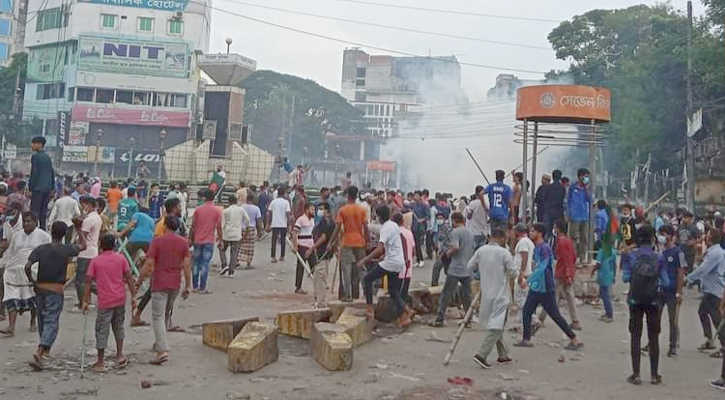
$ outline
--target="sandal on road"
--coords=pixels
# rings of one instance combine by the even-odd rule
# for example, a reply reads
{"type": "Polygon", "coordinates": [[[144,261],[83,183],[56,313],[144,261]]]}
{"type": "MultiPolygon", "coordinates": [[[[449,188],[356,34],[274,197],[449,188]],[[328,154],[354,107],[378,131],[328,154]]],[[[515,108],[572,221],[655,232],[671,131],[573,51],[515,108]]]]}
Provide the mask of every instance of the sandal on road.
{"type": "Polygon", "coordinates": [[[108,372],[108,368],[104,365],[96,365],[94,364],[92,368],[93,372],[99,373],[103,373],[108,372]]]}
{"type": "Polygon", "coordinates": [[[29,362],[29,364],[33,369],[34,371],[39,372],[43,371],[44,369],[41,358],[37,353],[33,353],[33,360],[29,362]]]}
{"type": "Polygon", "coordinates": [[[641,385],[642,382],[640,377],[638,376],[633,375],[627,378],[627,382],[634,385],[641,385]]]}
{"type": "Polygon", "coordinates": [[[169,332],[185,332],[187,331],[183,328],[177,325],[168,329],[169,332]]]}
{"type": "Polygon", "coordinates": [[[566,350],[573,351],[577,351],[583,348],[584,347],[584,343],[580,343],[574,344],[575,343],[570,343],[565,347],[563,348],[566,350]]]}
{"type": "Polygon", "coordinates": [[[128,360],[125,356],[123,359],[119,360],[116,361],[116,368],[121,369],[121,368],[125,368],[128,364],[128,360]]]}
{"type": "Polygon", "coordinates": [[[708,341],[706,342],[697,348],[697,350],[702,351],[711,350],[715,350],[716,348],[716,346],[712,343],[708,341]]]}
{"type": "Polygon", "coordinates": [[[723,356],[723,351],[721,350],[717,350],[709,355],[709,357],[714,358],[722,358],[723,356]]]}
{"type": "Polygon", "coordinates": [[[518,342],[513,344],[514,347],[521,347],[528,348],[532,348],[534,347],[533,343],[532,343],[528,341],[522,340],[518,342]]]}

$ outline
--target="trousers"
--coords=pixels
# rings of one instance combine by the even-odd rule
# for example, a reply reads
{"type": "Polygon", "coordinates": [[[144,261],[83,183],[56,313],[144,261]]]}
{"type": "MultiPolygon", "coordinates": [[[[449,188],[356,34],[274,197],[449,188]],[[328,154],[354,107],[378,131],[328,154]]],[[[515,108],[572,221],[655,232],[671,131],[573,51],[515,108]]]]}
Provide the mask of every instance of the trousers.
{"type": "Polygon", "coordinates": [[[561,315],[558,308],[555,296],[555,292],[549,292],[541,293],[530,290],[523,308],[523,339],[528,342],[531,338],[532,334],[531,320],[536,309],[540,304],[548,314],[565,334],[571,339],[576,338],[575,334],[567,322],[561,315]]]}
{"type": "MultiPolygon", "coordinates": [[[[563,294],[566,299],[568,306],[569,315],[573,323],[578,322],[578,319],[576,307],[576,302],[573,284],[567,284],[565,280],[556,279],[555,299],[558,304],[558,299],[560,299],[563,294]]],[[[540,321],[543,323],[547,315],[546,309],[543,309],[539,316],[540,321]]]]}
{"type": "Polygon", "coordinates": [[[570,224],[570,234],[575,244],[575,248],[578,259],[582,261],[586,259],[586,252],[588,248],[588,222],[578,222],[572,221],[570,224]]]}
{"type": "Polygon", "coordinates": [[[449,303],[451,296],[453,296],[458,285],[460,282],[462,289],[462,299],[465,310],[469,310],[471,303],[471,277],[459,277],[448,275],[441,295],[440,300],[437,317],[437,322],[444,322],[446,309],[449,303]]]}
{"type": "Polygon", "coordinates": [[[286,245],[287,228],[272,228],[271,256],[274,260],[276,257],[276,246],[279,241],[280,247],[280,259],[284,258],[286,245]]]}
{"type": "Polygon", "coordinates": [[[651,375],[655,377],[658,373],[659,349],[659,342],[660,322],[659,317],[660,313],[659,308],[656,304],[636,304],[630,306],[630,314],[629,329],[631,336],[631,354],[633,374],[640,375],[641,347],[641,337],[643,329],[643,323],[646,315],[647,320],[647,329],[649,344],[649,348],[651,375]]]}
{"type": "Polygon", "coordinates": [[[231,270],[235,270],[239,263],[237,255],[238,255],[241,240],[237,241],[231,241],[223,240],[223,245],[219,252],[221,265],[222,269],[230,265],[231,263],[231,270]],[[227,262],[227,257],[226,253],[229,248],[230,250],[230,263],[227,262]]]}
{"type": "Polygon", "coordinates": [[[207,244],[194,244],[193,249],[194,247],[192,258],[192,278],[193,288],[203,291],[206,290],[207,281],[209,272],[209,267],[214,251],[214,243],[209,243],[207,244]]]}
{"type": "Polygon", "coordinates": [[[679,341],[679,324],[677,318],[677,300],[675,292],[661,292],[659,299],[659,316],[660,322],[666,306],[668,312],[670,333],[669,342],[670,349],[676,349],[679,341]]]}
{"type": "MultiPolygon", "coordinates": [[[[718,308],[720,300],[717,296],[709,293],[704,293],[698,308],[698,313],[701,323],[703,331],[705,337],[710,340],[714,339],[712,331],[711,322],[717,329],[720,325],[721,319],[718,308]]],[[[723,335],[719,335],[721,346],[721,348],[725,348],[725,339],[723,339],[723,335]]]]}
{"type": "Polygon", "coordinates": [[[59,328],[59,321],[64,301],[64,295],[60,293],[56,293],[43,290],[38,290],[36,294],[38,318],[38,329],[40,340],[39,345],[48,352],[56,340],[59,328]]]}
{"type": "MultiPolygon", "coordinates": [[[[302,263],[298,258],[296,267],[295,286],[296,289],[301,289],[304,276],[306,271],[302,263]]],[[[302,246],[298,246],[298,251],[300,256],[307,261],[308,265],[313,269],[317,261],[317,255],[315,251],[312,251],[309,258],[305,258],[305,254],[309,247],[302,246]]]]}
{"type": "Polygon", "coordinates": [[[47,225],[47,218],[48,206],[50,198],[50,193],[48,192],[32,191],[31,198],[31,211],[35,213],[38,218],[39,224],[40,229],[47,230],[46,223],[47,225]]]}
{"type": "Polygon", "coordinates": [[[327,305],[326,299],[327,285],[327,277],[330,263],[331,259],[327,258],[326,260],[320,262],[315,266],[313,274],[314,286],[314,291],[315,301],[318,307],[326,307],[327,305]]]}
{"type": "Polygon", "coordinates": [[[167,351],[169,350],[166,339],[166,335],[173,309],[174,302],[179,293],[179,290],[165,290],[167,291],[152,292],[152,322],[155,338],[155,343],[154,348],[158,351],[167,351]]]}
{"type": "Polygon", "coordinates": [[[485,360],[488,357],[495,346],[497,350],[498,356],[501,359],[505,359],[509,358],[508,353],[509,351],[503,339],[504,330],[497,329],[495,330],[488,330],[484,331],[484,339],[478,353],[479,356],[485,360]]]}
{"type": "Polygon", "coordinates": [[[360,270],[356,265],[357,262],[365,257],[365,248],[361,247],[342,247],[340,251],[340,284],[340,298],[345,299],[360,298],[360,291],[361,276],[364,275],[364,271],[360,270]]]}
{"type": "Polygon", "coordinates": [[[366,304],[371,305],[373,301],[373,283],[374,281],[382,278],[382,276],[387,275],[388,279],[388,293],[395,308],[394,313],[396,316],[400,316],[404,309],[405,305],[400,290],[400,282],[397,272],[391,272],[384,269],[377,264],[364,278],[364,291],[366,299],[366,304]]]}

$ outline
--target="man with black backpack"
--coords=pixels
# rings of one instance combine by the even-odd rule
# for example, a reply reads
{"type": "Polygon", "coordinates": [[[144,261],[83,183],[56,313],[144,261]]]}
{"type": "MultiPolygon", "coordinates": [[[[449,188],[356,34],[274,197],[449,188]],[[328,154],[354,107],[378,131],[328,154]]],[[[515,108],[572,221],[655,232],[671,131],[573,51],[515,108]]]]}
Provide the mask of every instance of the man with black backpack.
{"type": "Polygon", "coordinates": [[[649,341],[649,347],[651,374],[651,383],[655,385],[660,384],[662,380],[658,373],[660,320],[659,305],[659,277],[664,265],[659,254],[655,253],[652,247],[655,234],[653,228],[646,226],[636,230],[634,235],[636,248],[632,255],[632,264],[623,266],[623,279],[625,283],[631,283],[627,300],[629,305],[630,315],[629,327],[631,338],[631,353],[633,373],[626,381],[635,385],[641,384],[640,373],[641,345],[641,337],[643,329],[643,321],[646,314],[647,321],[647,330],[649,341]]]}

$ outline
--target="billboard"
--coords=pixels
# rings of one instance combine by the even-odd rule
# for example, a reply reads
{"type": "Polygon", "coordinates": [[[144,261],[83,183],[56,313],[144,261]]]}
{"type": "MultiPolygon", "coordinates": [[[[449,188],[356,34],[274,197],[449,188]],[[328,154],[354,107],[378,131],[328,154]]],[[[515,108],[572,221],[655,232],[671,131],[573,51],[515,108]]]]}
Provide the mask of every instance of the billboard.
{"type": "MultiPolygon", "coordinates": [[[[74,162],[91,163],[96,162],[97,146],[78,146],[66,145],[63,149],[62,162],[74,162]]],[[[116,147],[107,147],[101,146],[99,149],[97,162],[103,164],[115,163],[116,153],[116,147]]]]}
{"type": "Polygon", "coordinates": [[[68,132],[67,143],[69,145],[85,145],[86,137],[89,131],[89,122],[85,121],[72,121],[70,124],[70,128],[68,132]]]}
{"type": "Polygon", "coordinates": [[[144,75],[168,77],[187,77],[189,46],[186,42],[163,42],[131,38],[118,37],[113,38],[89,35],[80,35],[78,47],[78,71],[85,71],[118,73],[128,75],[144,75]]]}
{"type": "Polygon", "coordinates": [[[180,127],[184,128],[189,127],[190,121],[190,113],[188,110],[180,111],[171,111],[147,109],[133,109],[110,107],[79,105],[75,105],[72,110],[73,121],[129,125],[153,126],[164,127],[180,127]]]}
{"type": "Polygon", "coordinates": [[[611,120],[611,93],[609,89],[575,85],[538,85],[518,88],[517,96],[516,119],[547,120],[554,122],[587,122],[591,120],[602,122],[607,122],[611,120]]]}
{"type": "Polygon", "coordinates": [[[55,45],[35,47],[30,50],[28,54],[27,71],[27,82],[53,82],[62,81],[65,68],[65,59],[67,51],[67,46],[63,43],[59,43],[55,45]]]}
{"type": "Polygon", "coordinates": [[[79,0],[80,3],[85,3],[105,5],[116,6],[121,6],[169,11],[184,11],[189,1],[185,0],[79,0]]]}

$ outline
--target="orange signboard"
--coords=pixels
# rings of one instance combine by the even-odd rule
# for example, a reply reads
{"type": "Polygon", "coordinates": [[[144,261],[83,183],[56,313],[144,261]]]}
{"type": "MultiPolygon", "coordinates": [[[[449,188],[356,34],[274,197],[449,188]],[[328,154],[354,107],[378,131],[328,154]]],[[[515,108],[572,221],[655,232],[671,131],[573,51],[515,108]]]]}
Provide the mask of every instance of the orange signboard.
{"type": "Polygon", "coordinates": [[[390,171],[394,171],[396,163],[393,161],[387,161],[373,160],[367,162],[367,169],[369,170],[390,171]]]}
{"type": "Polygon", "coordinates": [[[555,122],[588,122],[592,120],[599,122],[607,122],[611,120],[611,93],[609,89],[575,85],[541,85],[539,86],[528,86],[519,88],[517,92],[517,99],[516,120],[522,120],[526,119],[535,121],[537,120],[555,122]]]}

